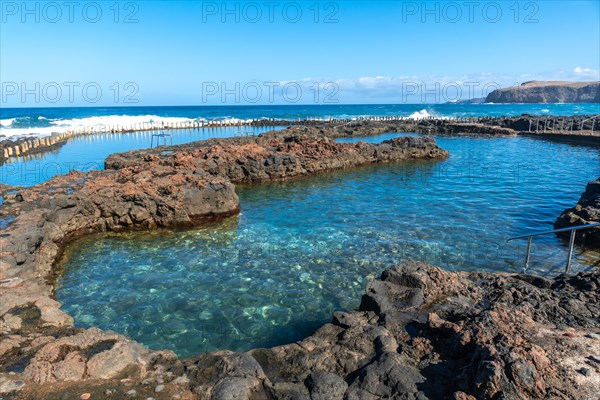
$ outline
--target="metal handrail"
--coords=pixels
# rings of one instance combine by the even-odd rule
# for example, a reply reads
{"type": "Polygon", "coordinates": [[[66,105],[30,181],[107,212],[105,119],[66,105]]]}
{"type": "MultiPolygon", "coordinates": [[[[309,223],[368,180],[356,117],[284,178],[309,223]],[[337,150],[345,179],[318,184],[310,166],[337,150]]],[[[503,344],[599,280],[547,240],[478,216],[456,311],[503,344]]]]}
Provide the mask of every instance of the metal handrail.
{"type": "Polygon", "coordinates": [[[152,133],[151,138],[151,147],[149,148],[153,148],[153,145],[154,137],[157,137],[157,147],[160,146],[160,138],[164,138],[164,144],[166,147],[167,141],[167,137],[171,138],[170,139],[170,144],[173,145],[173,138],[172,134],[162,132],[164,133],[152,133]]]}
{"type": "Polygon", "coordinates": [[[241,131],[236,131],[234,134],[234,136],[244,136],[248,137],[251,136],[255,136],[255,132],[253,131],[247,131],[239,130],[241,131]]]}
{"type": "Polygon", "coordinates": [[[569,247],[567,263],[565,269],[565,273],[568,273],[571,263],[572,256],[575,238],[577,230],[588,229],[596,227],[600,227],[600,223],[594,223],[592,224],[580,225],[578,226],[562,228],[549,231],[532,233],[532,234],[514,237],[507,239],[507,243],[513,240],[528,238],[528,242],[526,258],[525,263],[525,269],[527,269],[529,265],[531,245],[533,237],[543,235],[570,231],[569,247]]]}

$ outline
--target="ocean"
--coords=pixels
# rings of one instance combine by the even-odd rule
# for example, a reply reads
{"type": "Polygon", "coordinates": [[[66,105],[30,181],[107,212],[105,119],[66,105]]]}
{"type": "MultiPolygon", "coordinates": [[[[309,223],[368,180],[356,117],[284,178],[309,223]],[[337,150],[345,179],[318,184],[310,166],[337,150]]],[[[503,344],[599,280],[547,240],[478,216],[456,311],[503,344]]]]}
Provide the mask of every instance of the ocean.
{"type": "Polygon", "coordinates": [[[91,127],[120,126],[160,121],[169,122],[213,121],[233,120],[250,121],[271,118],[285,120],[294,120],[308,118],[354,118],[372,116],[394,116],[420,118],[432,116],[436,117],[517,116],[522,114],[545,115],[571,115],[600,114],[600,103],[583,104],[455,104],[401,104],[379,105],[273,105],[231,106],[155,106],[133,107],[84,107],[62,108],[0,108],[0,137],[47,136],[54,132],[63,132],[91,127]]]}

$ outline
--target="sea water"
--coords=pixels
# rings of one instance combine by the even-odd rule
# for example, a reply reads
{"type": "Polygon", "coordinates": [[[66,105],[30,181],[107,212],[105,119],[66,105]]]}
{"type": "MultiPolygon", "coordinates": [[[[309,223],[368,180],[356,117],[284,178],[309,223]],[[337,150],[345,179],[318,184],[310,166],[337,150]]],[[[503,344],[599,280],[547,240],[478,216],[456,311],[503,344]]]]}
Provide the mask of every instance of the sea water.
{"type": "Polygon", "coordinates": [[[536,115],[580,115],[600,113],[600,104],[596,103],[585,104],[409,104],[375,105],[346,105],[334,104],[312,105],[263,105],[241,106],[195,106],[125,107],[23,108],[0,108],[0,137],[22,136],[30,134],[41,135],[93,127],[122,126],[159,121],[172,123],[218,121],[254,121],[264,119],[294,120],[308,118],[353,118],[375,116],[422,117],[432,116],[436,117],[517,116],[525,113],[536,115]]]}

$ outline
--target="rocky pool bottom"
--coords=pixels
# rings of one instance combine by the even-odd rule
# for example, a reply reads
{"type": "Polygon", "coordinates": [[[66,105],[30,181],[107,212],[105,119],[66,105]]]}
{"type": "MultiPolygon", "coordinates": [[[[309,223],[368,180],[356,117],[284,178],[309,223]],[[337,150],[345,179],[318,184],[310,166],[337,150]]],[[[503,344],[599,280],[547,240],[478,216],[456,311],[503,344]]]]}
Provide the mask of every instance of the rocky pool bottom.
{"type": "Polygon", "coordinates": [[[497,274],[445,272],[422,264],[403,265],[369,284],[358,312],[334,314],[334,320],[303,341],[289,345],[243,353],[211,352],[182,362],[170,351],[151,351],[118,334],[95,329],[72,328],[72,321],[51,298],[46,279],[63,242],[94,230],[146,229],[157,226],[189,226],[237,212],[239,205],[230,183],[259,182],[376,162],[416,158],[443,159],[448,156],[427,138],[397,139],[378,145],[336,143],[310,133],[291,130],[282,136],[195,144],[175,149],[174,153],[136,152],[108,159],[109,173],[73,174],[8,196],[1,212],[17,216],[2,233],[3,252],[0,313],[3,338],[0,355],[0,391],[19,398],[109,397],[200,398],[379,398],[398,394],[406,398],[442,397],[469,398],[518,397],[542,397],[548,394],[564,397],[590,398],[599,389],[595,367],[598,344],[598,269],[574,277],[549,279],[497,274]],[[455,379],[457,370],[462,371],[460,380],[455,379]]]}

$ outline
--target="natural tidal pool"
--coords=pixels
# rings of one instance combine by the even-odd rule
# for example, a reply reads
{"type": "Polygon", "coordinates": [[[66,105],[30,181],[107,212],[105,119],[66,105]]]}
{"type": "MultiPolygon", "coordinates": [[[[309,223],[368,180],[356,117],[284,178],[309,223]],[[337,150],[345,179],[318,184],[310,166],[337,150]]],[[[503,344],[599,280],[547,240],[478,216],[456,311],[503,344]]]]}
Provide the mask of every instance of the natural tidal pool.
{"type": "MultiPolygon", "coordinates": [[[[451,152],[448,160],[378,165],[340,171],[274,184],[237,188],[243,210],[240,215],[198,230],[96,235],[87,237],[68,247],[56,287],[56,297],[80,327],[96,326],[124,333],[154,349],[168,348],[185,357],[215,349],[243,350],[286,343],[305,337],[331,318],[331,311],[357,308],[367,280],[404,260],[422,260],[447,269],[522,272],[527,241],[506,243],[507,238],[531,232],[549,230],[560,212],[576,203],[587,182],[600,176],[600,148],[539,140],[531,138],[479,138],[437,137],[437,144],[451,152]]],[[[551,235],[534,239],[529,273],[554,276],[563,270],[567,254],[566,242],[551,235]]],[[[573,272],[599,266],[600,254],[580,249],[575,250],[573,272]]],[[[379,141],[402,134],[392,134],[352,140],[379,141]]]]}

